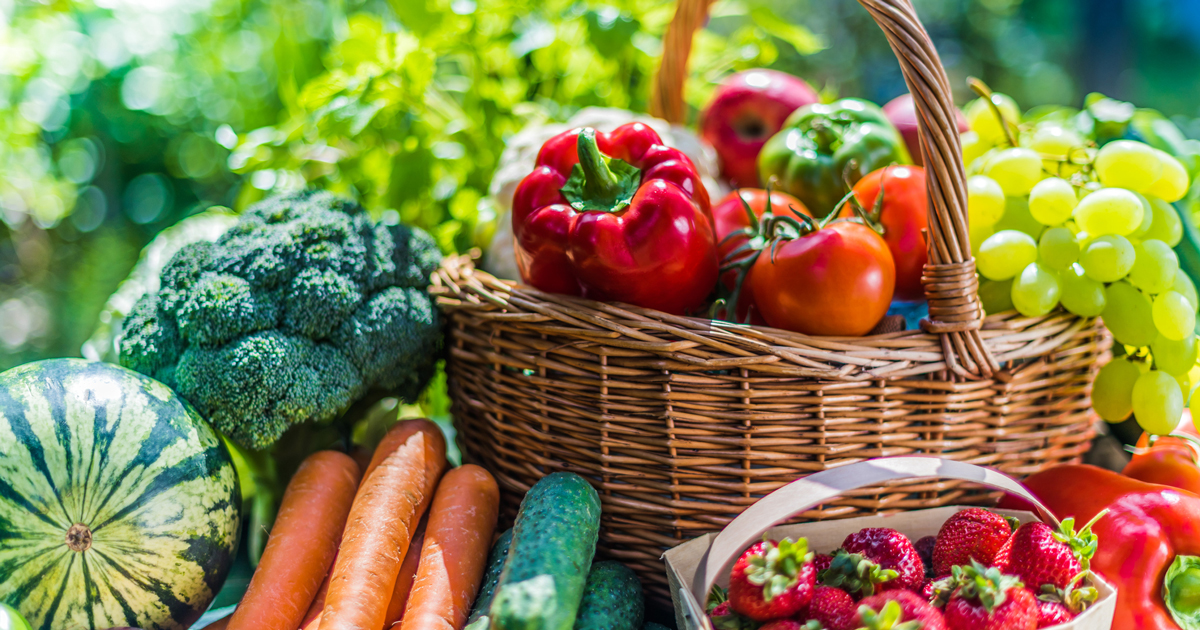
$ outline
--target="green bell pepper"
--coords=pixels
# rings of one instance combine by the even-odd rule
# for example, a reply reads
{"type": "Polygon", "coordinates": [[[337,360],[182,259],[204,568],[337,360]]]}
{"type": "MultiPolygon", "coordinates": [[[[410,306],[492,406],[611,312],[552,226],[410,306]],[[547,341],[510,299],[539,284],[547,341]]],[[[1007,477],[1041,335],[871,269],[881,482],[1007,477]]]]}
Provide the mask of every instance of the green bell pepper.
{"type": "Polygon", "coordinates": [[[862,99],[846,98],[827,104],[818,103],[802,107],[791,114],[780,131],[764,145],[758,159],[758,166],[761,180],[776,190],[788,193],[799,199],[816,218],[827,215],[849,191],[853,184],[870,172],[894,164],[910,164],[911,160],[902,137],[878,106],[862,99]]]}

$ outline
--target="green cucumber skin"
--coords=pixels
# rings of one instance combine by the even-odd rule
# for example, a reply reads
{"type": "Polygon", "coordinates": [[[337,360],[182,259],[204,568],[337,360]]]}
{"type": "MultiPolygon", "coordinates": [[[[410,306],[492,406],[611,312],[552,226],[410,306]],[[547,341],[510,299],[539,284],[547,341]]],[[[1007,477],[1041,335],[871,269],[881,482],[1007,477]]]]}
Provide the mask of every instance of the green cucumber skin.
{"type": "Polygon", "coordinates": [[[496,588],[494,600],[489,610],[493,630],[572,630],[583,595],[598,539],[600,512],[599,496],[595,489],[577,474],[560,472],[549,475],[533,486],[522,501],[515,523],[508,557],[496,588]],[[550,589],[531,581],[542,576],[550,580],[550,589]]]}
{"type": "Polygon", "coordinates": [[[508,554],[512,538],[512,529],[510,528],[501,534],[491,549],[480,589],[470,615],[467,621],[467,626],[486,615],[494,597],[495,591],[508,554]]]}
{"type": "Polygon", "coordinates": [[[632,570],[617,561],[601,561],[593,563],[575,624],[574,630],[640,630],[644,619],[645,609],[641,583],[632,570]]]}

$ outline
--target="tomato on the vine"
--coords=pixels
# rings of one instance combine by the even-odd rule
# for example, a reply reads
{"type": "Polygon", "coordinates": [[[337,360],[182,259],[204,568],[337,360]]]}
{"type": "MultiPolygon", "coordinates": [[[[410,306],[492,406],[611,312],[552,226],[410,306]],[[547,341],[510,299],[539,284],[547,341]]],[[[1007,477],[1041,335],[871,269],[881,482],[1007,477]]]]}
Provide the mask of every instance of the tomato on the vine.
{"type": "Polygon", "coordinates": [[[792,209],[803,214],[812,216],[806,207],[795,197],[778,191],[770,191],[768,204],[768,191],[763,189],[743,188],[730,193],[714,206],[712,210],[717,241],[720,245],[719,255],[723,261],[749,238],[744,236],[725,239],[735,232],[752,227],[745,209],[747,205],[759,219],[768,209],[777,215],[789,215],[792,209]]]}
{"type": "MultiPolygon", "coordinates": [[[[801,202],[794,197],[785,193],[752,188],[744,188],[732,192],[715,205],[712,209],[720,259],[724,264],[749,253],[745,247],[751,237],[759,231],[759,221],[765,215],[796,216],[796,213],[812,216],[801,202]],[[747,208],[754,214],[754,220],[748,215],[747,208]]],[[[729,302],[737,301],[734,312],[735,322],[766,325],[747,294],[736,291],[738,272],[727,268],[720,276],[720,290],[729,302]]],[[[760,243],[756,248],[761,246],[761,237],[755,237],[760,243]]]]}
{"type": "Polygon", "coordinates": [[[860,336],[869,333],[886,314],[892,299],[896,276],[896,269],[886,243],[873,229],[861,223],[839,220],[811,231],[801,230],[800,235],[768,245],[759,255],[745,279],[750,294],[758,311],[770,326],[812,335],[839,336],[860,336]]]}
{"type": "MultiPolygon", "coordinates": [[[[922,231],[928,228],[926,174],[922,167],[899,165],[887,167],[871,172],[856,183],[851,191],[871,220],[882,225],[884,240],[893,257],[895,268],[895,298],[901,300],[917,300],[925,298],[921,278],[928,256],[926,243],[922,231]]],[[[839,215],[846,218],[855,216],[855,210],[847,202],[839,215]]]]}

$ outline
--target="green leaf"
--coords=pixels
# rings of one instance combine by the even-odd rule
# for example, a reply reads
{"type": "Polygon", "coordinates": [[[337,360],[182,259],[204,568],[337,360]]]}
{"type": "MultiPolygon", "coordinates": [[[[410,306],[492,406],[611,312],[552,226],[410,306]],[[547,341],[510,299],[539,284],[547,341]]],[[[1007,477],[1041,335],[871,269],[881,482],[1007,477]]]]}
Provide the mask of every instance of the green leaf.
{"type": "Polygon", "coordinates": [[[823,38],[803,26],[792,24],[782,18],[767,6],[761,5],[751,9],[750,16],[754,23],[769,34],[786,42],[791,45],[802,55],[810,55],[826,48],[827,44],[823,38]]]}
{"type": "Polygon", "coordinates": [[[612,57],[623,53],[631,47],[634,36],[640,29],[640,23],[627,13],[613,7],[605,6],[597,9],[589,10],[585,15],[590,42],[601,55],[612,57]]]}

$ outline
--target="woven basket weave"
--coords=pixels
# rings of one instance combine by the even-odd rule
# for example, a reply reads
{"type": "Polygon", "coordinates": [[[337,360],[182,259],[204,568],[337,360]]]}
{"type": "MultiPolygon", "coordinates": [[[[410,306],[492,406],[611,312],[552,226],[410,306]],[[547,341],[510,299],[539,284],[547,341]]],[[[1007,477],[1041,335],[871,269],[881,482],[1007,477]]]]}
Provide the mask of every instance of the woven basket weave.
{"type": "MultiPolygon", "coordinates": [[[[928,176],[930,260],[923,279],[931,315],[919,329],[857,338],[812,337],[768,328],[741,326],[552,294],[494,278],[463,257],[448,258],[434,280],[433,292],[449,318],[449,386],[465,458],[490,468],[503,488],[505,517],[511,519],[524,492],[543,475],[562,470],[577,472],[593,482],[603,498],[601,552],[636,569],[653,599],[669,602],[660,554],[680,542],[720,528],[758,498],[803,475],[875,457],[923,453],[991,466],[1017,478],[1081,458],[1094,434],[1089,399],[1092,379],[1112,344],[1101,324],[1059,311],[1036,319],[1009,312],[983,318],[967,231],[965,179],[949,84],[936,52],[908,0],[859,0],[879,23],[899,59],[921,121],[922,151],[928,176]]],[[[828,519],[987,500],[988,494],[949,480],[865,488],[799,516],[803,519],[828,519]]],[[[652,113],[680,123],[684,116],[682,92],[692,35],[704,21],[710,0],[681,0],[664,40],[664,56],[652,102],[652,113]]]]}

